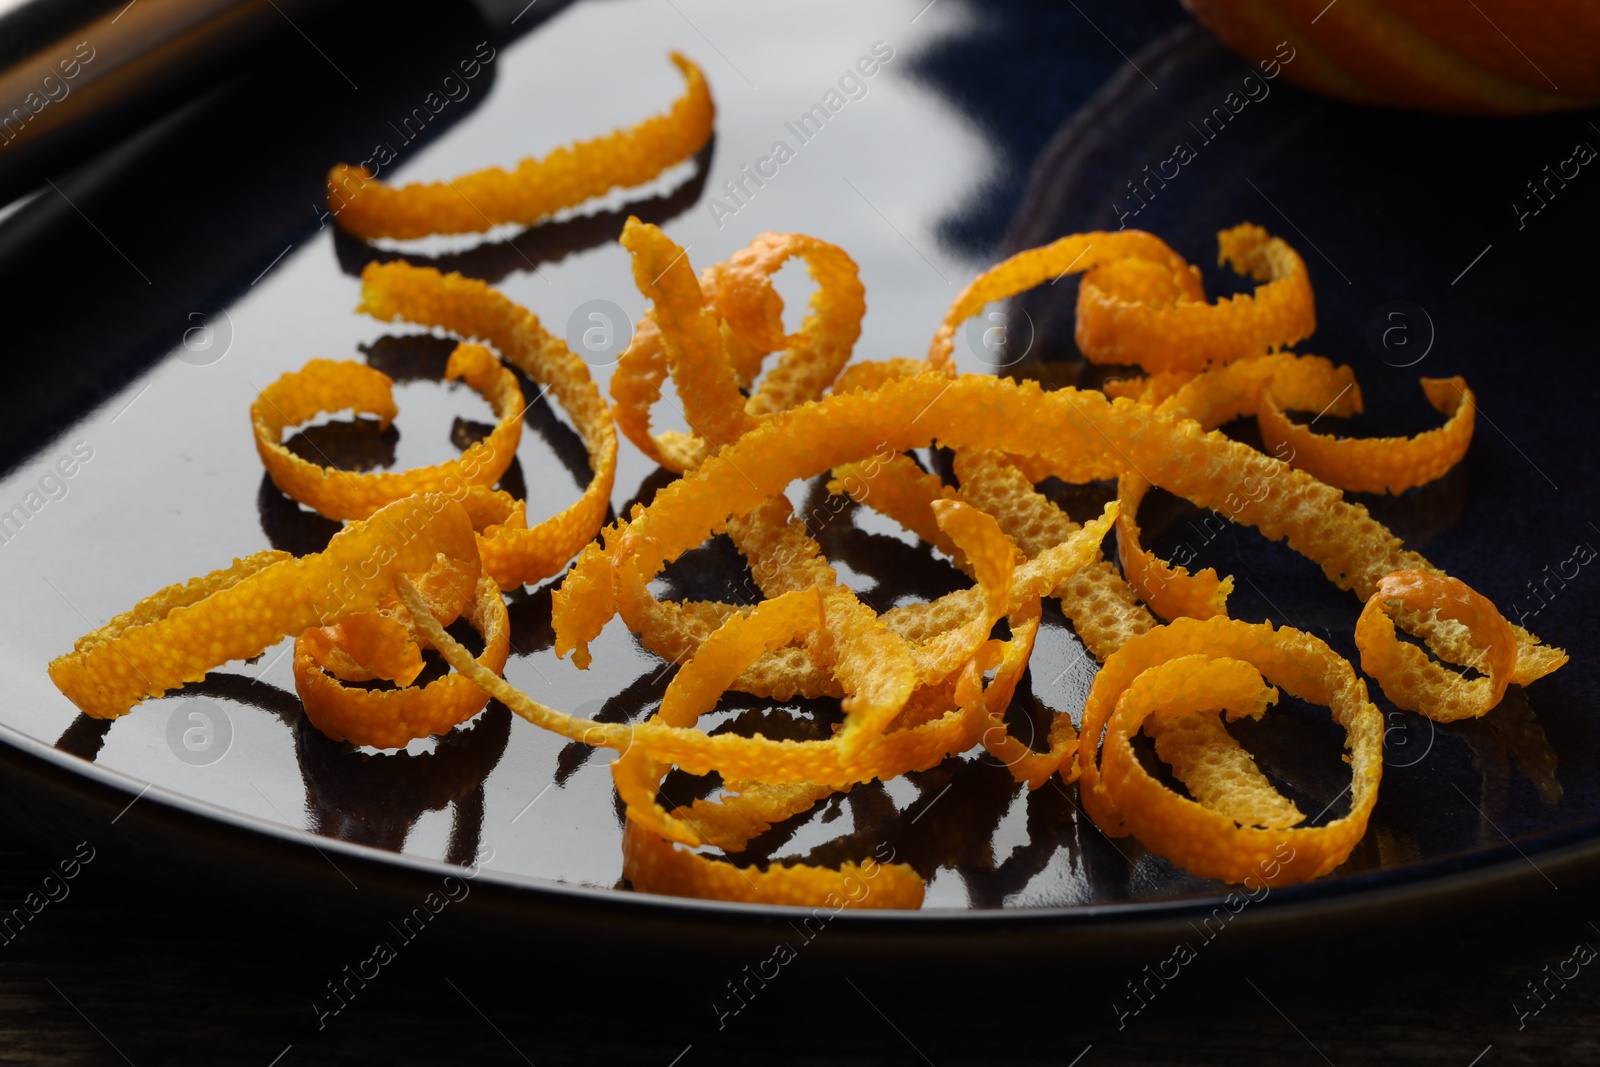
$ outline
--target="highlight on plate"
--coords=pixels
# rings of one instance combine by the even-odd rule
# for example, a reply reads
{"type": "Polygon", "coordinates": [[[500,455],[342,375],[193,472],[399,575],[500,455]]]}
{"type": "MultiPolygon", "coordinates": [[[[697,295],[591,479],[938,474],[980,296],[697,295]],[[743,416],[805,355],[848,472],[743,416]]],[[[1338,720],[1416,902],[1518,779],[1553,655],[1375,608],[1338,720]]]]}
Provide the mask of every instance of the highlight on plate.
{"type": "MultiPolygon", "coordinates": [[[[485,396],[500,423],[458,457],[414,470],[354,474],[311,464],[283,447],[285,430],[341,409],[397,419],[390,378],[365,364],[316,359],[264,388],[248,415],[262,464],[285,495],[345,525],[319,554],[262,551],[146,598],[49,664],[52,681],[86,714],[107,719],[293,636],[295,684],[311,722],[331,738],[388,749],[455,728],[495,699],[538,728],[618,753],[610,769],[626,811],[622,871],[634,890],[771,904],[918,908],[925,884],[913,867],[864,857],[837,867],[732,862],[759,833],[855,785],[917,771],[981,748],[1030,788],[1077,783],[1083,810],[1107,836],[1128,835],[1196,875],[1237,882],[1250,874],[1282,886],[1338,868],[1364,834],[1382,779],[1384,721],[1357,670],[1319,638],[1281,623],[1230,619],[1231,576],[1167,563],[1141,544],[1138,505],[1154,486],[1287,543],[1365,605],[1354,630],[1362,668],[1395,704],[1442,722],[1489,713],[1510,684],[1527,685],[1564,664],[1566,654],[1511,623],[1485,598],[1407,547],[1345,492],[1396,493],[1441,477],[1464,457],[1474,432],[1475,398],[1462,378],[1420,380],[1443,424],[1411,439],[1320,435],[1285,412],[1361,413],[1361,391],[1350,368],[1292,348],[1316,330],[1313,294],[1302,258],[1286,242],[1249,223],[1219,233],[1219,260],[1257,283],[1252,293],[1208,301],[1198,271],[1154,234],[1081,233],[1017,254],[973,279],[934,328],[925,359],[853,360],[866,302],[856,265],[844,249],[805,234],[764,233],[725,261],[700,268],[661,229],[630,218],[620,238],[648,307],[603,399],[588,367],[531,312],[482,282],[398,261],[364,270],[360,311],[455,334],[447,375],[485,396]],[[679,665],[656,712],[642,722],[598,722],[549,706],[503,679],[510,644],[504,592],[563,573],[551,606],[557,654],[592,669],[590,642],[618,615],[648,650],[679,665]],[[935,600],[875,612],[842,581],[783,493],[794,480],[818,477],[941,551],[973,584],[935,600]],[[955,372],[955,331],[985,307],[1069,272],[1081,273],[1075,337],[1087,360],[1141,370],[1098,391],[955,372]],[[1349,813],[1314,827],[1225,728],[1225,720],[1268,715],[1282,692],[1325,707],[1345,735],[1349,813]],[[519,443],[524,397],[510,363],[563,406],[587,448],[593,478],[577,502],[530,528],[524,502],[497,486],[519,443]],[[1100,668],[1079,716],[1057,712],[1042,749],[1010,734],[1003,716],[1031,656],[1045,598],[1053,597],[1100,668]],[[704,730],[699,721],[730,690],[781,703],[800,697],[836,700],[844,716],[828,738],[803,742],[704,730]],[[649,586],[671,561],[724,532],[743,555],[763,598],[754,604],[659,600],[649,586]],[[617,431],[679,478],[603,530],[617,465],[617,431]],[[1118,495],[1093,522],[1077,524],[1037,487],[1052,476],[1070,484],[1115,480],[1118,495]],[[786,334],[774,275],[798,258],[817,285],[800,329],[786,334]],[[667,811],[659,785],[671,768],[721,775],[721,795],[667,811]],[[694,432],[655,431],[650,414],[669,378],[694,432]],[[1153,778],[1131,746],[1142,731],[1188,795],[1153,778]],[[956,485],[920,467],[912,449],[950,449],[956,485]],[[1243,416],[1257,419],[1264,450],[1224,436],[1217,427],[1243,416]],[[430,648],[453,669],[425,686],[414,686],[430,648]],[[462,618],[484,638],[476,656],[445,629],[462,618]]],[[[637,186],[698,151],[710,137],[714,105],[697,66],[674,54],[689,88],[668,112],[632,128],[451,182],[392,188],[342,166],[330,174],[330,202],[355,236],[409,238],[531,223],[619,187],[637,186]]]]}

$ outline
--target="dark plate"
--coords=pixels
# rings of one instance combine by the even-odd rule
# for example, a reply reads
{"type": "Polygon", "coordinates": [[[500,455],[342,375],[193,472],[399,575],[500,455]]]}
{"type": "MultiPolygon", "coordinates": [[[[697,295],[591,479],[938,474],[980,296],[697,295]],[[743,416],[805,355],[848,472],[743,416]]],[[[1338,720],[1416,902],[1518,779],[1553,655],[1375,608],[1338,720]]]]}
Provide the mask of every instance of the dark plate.
{"type": "MultiPolygon", "coordinates": [[[[301,715],[283,645],[108,725],[78,716],[43,670],[78,635],[155,589],[269,545],[317,551],[334,527],[279,495],[256,460],[245,412],[262,385],[313,356],[366,359],[402,380],[394,430],[333,418],[296,439],[349,465],[418,465],[451,454],[492,418],[475,394],[438,383],[449,342],[355,316],[360,266],[399,250],[367,247],[320,226],[316,198],[328,162],[366,158],[380,138],[407,150],[399,178],[440,178],[636,120],[679,92],[665,50],[680,47],[705,64],[720,106],[714,148],[647,189],[520,234],[408,245],[406,257],[488,279],[568,335],[609,326],[612,346],[590,350],[600,381],[642,306],[615,236],[629,211],[662,223],[698,265],[725,257],[761,230],[802,230],[842,244],[859,262],[870,305],[859,356],[918,354],[958,287],[997,254],[1003,224],[1012,248],[1119,221],[1159,231],[1194,262],[1211,263],[1215,229],[1249,218],[1289,237],[1310,263],[1322,326],[1307,348],[1356,365],[1369,405],[1353,433],[1411,433],[1433,424],[1414,377],[1465,373],[1482,399],[1480,427],[1467,463],[1437,484],[1368,506],[1431,559],[1467,580],[1576,660],[1479,721],[1440,727],[1389,708],[1388,768],[1367,838],[1335,874],[1246,908],[1237,925],[1280,943],[1538,892],[1590,875],[1600,848],[1593,564],[1571,563],[1600,539],[1589,463],[1597,384],[1583,357],[1588,309],[1576,289],[1597,218],[1586,169],[1517,226],[1522,184],[1600,135],[1581,115],[1508,123],[1382,114],[1309,98],[1276,79],[1235,111],[1248,66],[1181,26],[1124,64],[1081,14],[997,8],[979,30],[976,4],[703,9],[612,0],[568,7],[485,63],[471,91],[402,146],[407,115],[487,34],[465,13],[413,29],[394,19],[384,46],[415,60],[380,63],[331,29],[326,60],[308,52],[294,88],[256,81],[226,90],[0,222],[21,365],[5,406],[0,509],[19,503],[29,515],[0,547],[0,595],[11,611],[0,654],[9,685],[0,713],[10,792],[50,799],[160,853],[347,907],[360,889],[411,901],[479,854],[474,910],[497,927],[685,943],[714,930],[726,946],[760,942],[795,912],[656,898],[621,889],[620,811],[604,759],[491,708],[466,729],[386,755],[328,742],[301,715]],[[880,40],[895,56],[803,144],[790,126],[880,40]],[[723,189],[783,139],[795,157],[741,204],[723,189]],[[1140,202],[1120,199],[1185,140],[1195,158],[1140,202]],[[1054,125],[1071,115],[1035,163],[1025,196],[1022,174],[1054,125]],[[70,478],[48,473],[76,453],[70,478]]],[[[885,841],[930,880],[923,913],[840,916],[830,951],[1127,952],[1170,942],[1226,893],[1078,817],[1075,787],[1024,791],[990,758],[970,757],[838,797],[758,840],[752,859],[861,859],[885,841]]],[[[1358,604],[1285,548],[1154,497],[1143,515],[1158,550],[1185,543],[1238,579],[1234,612],[1314,631],[1348,655],[1358,604]]],[[[648,715],[672,674],[614,622],[586,673],[553,656],[549,584],[514,594],[511,680],[553,705],[614,720],[648,715]]],[[[875,607],[942,594],[962,581],[938,556],[812,482],[791,489],[832,560],[875,607]]],[[[1343,814],[1339,738],[1319,708],[1289,707],[1239,735],[1305,810],[1343,814]]],[[[1002,309],[1012,357],[967,345],[963,368],[1075,380],[1070,280],[1002,309]]],[[[589,477],[581,446],[560,412],[538,403],[509,481],[527,492],[531,522],[564,508],[589,477]]],[[[1094,665],[1053,609],[1011,716],[1019,731],[1081,706],[1094,665]]],[[[745,575],[732,549],[714,543],[671,568],[663,587],[678,596],[722,596],[745,575]]],[[[614,505],[619,514],[667,482],[624,441],[614,505]]],[[[1128,44],[1176,25],[1175,12],[1155,7],[1107,15],[1102,25],[1128,44]]],[[[757,701],[727,699],[709,723],[779,728],[757,701]]],[[[680,804],[714,785],[675,774],[665,789],[680,804]]],[[[1097,509],[1104,490],[1062,491],[1069,510],[1097,509]]]]}

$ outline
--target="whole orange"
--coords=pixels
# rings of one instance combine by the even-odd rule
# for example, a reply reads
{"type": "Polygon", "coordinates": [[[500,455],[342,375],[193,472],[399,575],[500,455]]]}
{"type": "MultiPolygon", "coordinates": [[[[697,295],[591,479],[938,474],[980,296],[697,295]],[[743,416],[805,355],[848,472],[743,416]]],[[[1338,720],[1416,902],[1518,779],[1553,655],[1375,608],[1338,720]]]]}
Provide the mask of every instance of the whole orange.
{"type": "Polygon", "coordinates": [[[1276,58],[1288,80],[1318,92],[1367,104],[1467,114],[1522,114],[1600,106],[1600,4],[1586,0],[1183,0],[1187,8],[1231,49],[1253,62],[1276,58]]]}

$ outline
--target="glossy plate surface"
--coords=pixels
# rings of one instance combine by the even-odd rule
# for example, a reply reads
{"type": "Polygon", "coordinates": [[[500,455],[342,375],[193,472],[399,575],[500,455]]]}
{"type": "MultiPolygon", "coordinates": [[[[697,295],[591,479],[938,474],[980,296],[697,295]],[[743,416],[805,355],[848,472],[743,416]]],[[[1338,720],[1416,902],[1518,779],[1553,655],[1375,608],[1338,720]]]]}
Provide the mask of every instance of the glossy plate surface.
{"type": "MultiPolygon", "coordinates": [[[[314,356],[363,359],[395,376],[401,416],[388,432],[340,416],[302,430],[292,447],[351,466],[413,466],[442,460],[493,422],[481,398],[440,380],[450,342],[355,315],[360,266],[402,249],[364,246],[321,225],[314,199],[327,163],[364,158],[378,139],[406,150],[391,178],[439,179],[637,121],[680,91],[667,49],[695,55],[710,76],[720,112],[714,148],[655,184],[523,233],[411,243],[406,258],[488,279],[588,352],[602,387],[642,305],[615,237],[630,211],[662,224],[698,266],[726,257],[762,230],[799,230],[839,243],[859,262],[869,301],[858,357],[920,354],[949,300],[975,272],[1008,249],[1122,221],[1158,232],[1206,270],[1214,292],[1235,285],[1212,270],[1214,230],[1248,218],[1284,235],[1305,254],[1318,295],[1319,333],[1303,348],[1356,366],[1369,406],[1350,433],[1412,433],[1433,424],[1415,376],[1465,374],[1482,401],[1478,434],[1466,463],[1438,484],[1368,506],[1409,542],[1575,659],[1483,720],[1443,727],[1390,708],[1386,774],[1368,837],[1335,875],[1274,897],[1274,906],[1417,885],[1444,872],[1501,871],[1559,846],[1586,848],[1600,826],[1594,546],[1600,546],[1592,452],[1597,383],[1583,356],[1593,336],[1578,289],[1597,215],[1586,169],[1536,202],[1525,186],[1600,137],[1581,115],[1505,124],[1387,115],[1316,100],[1251,71],[1163,8],[1131,9],[1106,27],[1127,42],[1152,41],[1125,65],[1077,14],[1007,9],[980,23],[977,5],[795,4],[760,8],[609,0],[566,7],[520,39],[495,46],[465,17],[419,43],[411,74],[361,86],[380,103],[336,99],[369,65],[356,53],[306,58],[306,86],[276,108],[259,88],[241,90],[265,127],[213,122],[216,158],[244,163],[200,178],[174,149],[193,140],[181,125],[131,150],[120,171],[35,198],[0,223],[27,370],[8,399],[0,507],[26,513],[0,544],[4,741],[24,751],[44,742],[86,761],[74,766],[156,804],[175,800],[246,837],[264,825],[369,847],[420,879],[490,848],[483,884],[534,893],[560,886],[621,894],[620,812],[604,757],[526,725],[495,704],[469,727],[388,755],[333,744],[308,725],[294,692],[286,644],[107,725],[78,716],[43,669],[78,636],[156,589],[268,546],[315,552],[336,527],[282,497],[261,472],[246,413],[259,388],[314,356]],[[438,79],[477,56],[482,70],[412,146],[404,124],[438,79]],[[735,197],[724,188],[783,141],[794,154],[774,178],[735,197]],[[849,95],[820,132],[803,139],[795,121],[836,87],[849,95]],[[871,79],[839,81],[875,45],[893,55],[871,79]],[[283,107],[327,111],[304,132],[283,107]],[[252,164],[278,142],[294,145],[269,164],[252,164]],[[73,270],[71,290],[48,281],[55,269],[73,270]]],[[[1223,893],[1125,840],[1110,842],[1077,813],[1075,787],[1024,791],[991,758],[967,757],[888,783],[859,787],[760,839],[752,859],[860,859],[884,841],[928,878],[928,921],[954,910],[1033,922],[1135,919],[1153,906],[1200,906],[1223,893]]],[[[1358,604],[1285,547],[1155,494],[1142,515],[1156,550],[1190,549],[1237,579],[1234,613],[1311,630],[1348,655],[1358,604]]],[[[673,673],[614,621],[585,673],[553,656],[549,584],[513,594],[511,680],[552,705],[613,720],[647,716],[673,673]]],[[[814,482],[790,489],[831,560],[875,608],[936,596],[964,582],[938,555],[814,482]]],[[[1343,814],[1340,736],[1320,708],[1291,707],[1236,732],[1304,811],[1343,814]]],[[[1070,279],[994,312],[1006,348],[968,330],[962,367],[1074,381],[1070,279]]],[[[574,500],[589,477],[582,446],[558,410],[535,403],[510,481],[537,522],[574,500]]],[[[1081,706],[1095,667],[1053,606],[1012,716],[1020,730],[1081,706]]],[[[672,595],[728,597],[747,577],[725,543],[686,556],[661,585],[672,595]]],[[[619,515],[667,482],[625,439],[613,505],[619,515]]],[[[731,697],[707,724],[778,732],[787,716],[731,697]]],[[[710,793],[715,783],[674,774],[664,788],[675,803],[710,793]]],[[[1106,499],[1104,486],[1062,493],[1079,518],[1106,499]]],[[[780,279],[794,313],[808,289],[793,269],[780,279]]]]}

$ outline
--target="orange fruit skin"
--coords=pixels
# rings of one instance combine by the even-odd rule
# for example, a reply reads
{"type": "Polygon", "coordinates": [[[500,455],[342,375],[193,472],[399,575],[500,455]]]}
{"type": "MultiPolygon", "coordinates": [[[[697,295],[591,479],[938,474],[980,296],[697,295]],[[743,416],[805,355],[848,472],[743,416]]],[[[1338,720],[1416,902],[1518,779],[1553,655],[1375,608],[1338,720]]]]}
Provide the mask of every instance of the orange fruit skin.
{"type": "Polygon", "coordinates": [[[1274,63],[1288,81],[1320,93],[1371,105],[1460,114],[1510,115],[1581,109],[1600,104],[1600,8],[1580,0],[1473,0],[1467,5],[1454,0],[1290,0],[1182,0],[1187,8],[1228,47],[1252,63],[1274,63]]]}

